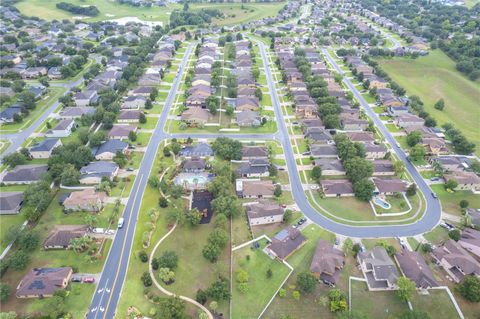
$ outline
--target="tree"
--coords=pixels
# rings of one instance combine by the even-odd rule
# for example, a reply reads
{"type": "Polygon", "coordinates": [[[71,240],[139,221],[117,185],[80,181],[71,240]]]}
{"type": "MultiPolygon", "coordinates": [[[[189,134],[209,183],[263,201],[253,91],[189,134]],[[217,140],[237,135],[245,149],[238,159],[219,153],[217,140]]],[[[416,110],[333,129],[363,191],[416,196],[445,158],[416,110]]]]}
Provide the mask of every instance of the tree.
{"type": "Polygon", "coordinates": [[[7,301],[8,298],[10,293],[10,287],[8,285],[1,283],[0,284],[0,302],[4,302],[7,301]]]}
{"type": "Polygon", "coordinates": [[[471,302],[476,302],[476,303],[480,302],[480,278],[472,274],[473,275],[468,275],[464,277],[462,281],[457,287],[457,291],[467,300],[471,302]]]}
{"type": "Polygon", "coordinates": [[[177,266],[178,262],[178,258],[177,254],[173,251],[166,251],[159,257],[158,262],[160,267],[163,268],[175,269],[177,266]]]}
{"type": "Polygon", "coordinates": [[[149,260],[147,253],[145,251],[141,250],[138,254],[138,256],[141,262],[145,263],[148,262],[148,258],[149,260]]]}
{"type": "Polygon", "coordinates": [[[410,197],[410,196],[414,196],[416,194],[417,188],[416,184],[415,183],[411,183],[413,184],[409,185],[406,191],[406,195],[410,197]]]}
{"type": "Polygon", "coordinates": [[[466,210],[464,209],[468,208],[469,204],[470,203],[466,200],[464,199],[460,201],[459,204],[459,205],[462,210],[466,210]]]}
{"type": "Polygon", "coordinates": [[[444,111],[443,110],[445,107],[445,103],[443,98],[441,99],[440,99],[434,104],[434,108],[440,111],[444,111]]]}
{"type": "Polygon", "coordinates": [[[322,170],[320,166],[314,166],[311,172],[311,176],[318,184],[320,181],[321,176],[322,178],[322,170]]]}
{"type": "Polygon", "coordinates": [[[197,291],[195,300],[201,304],[204,305],[206,302],[208,297],[207,293],[203,290],[202,289],[198,289],[197,291]]]}
{"type": "Polygon", "coordinates": [[[219,277],[216,281],[212,283],[210,287],[207,290],[207,294],[212,298],[216,300],[229,300],[231,296],[230,295],[230,284],[229,280],[223,277],[219,277]]]}
{"type": "Polygon", "coordinates": [[[374,189],[375,191],[375,186],[372,181],[366,178],[363,179],[358,181],[353,184],[353,189],[356,197],[361,200],[365,201],[369,201],[372,198],[373,194],[374,189]]]}
{"type": "MultiPolygon", "coordinates": [[[[213,210],[218,214],[223,214],[229,218],[233,217],[238,216],[243,209],[240,202],[237,197],[233,195],[227,196],[220,196],[214,199],[211,203],[213,210]]],[[[225,188],[225,183],[223,187],[225,188]]]]}
{"type": "Polygon", "coordinates": [[[160,196],[159,201],[159,205],[161,208],[165,208],[168,207],[168,202],[167,198],[163,197],[165,196],[160,196]]]}
{"type": "Polygon", "coordinates": [[[334,288],[336,289],[331,289],[328,294],[328,296],[330,303],[330,311],[333,312],[341,312],[347,309],[346,296],[341,290],[334,288]]]}
{"type": "Polygon", "coordinates": [[[273,272],[270,267],[266,272],[266,277],[269,279],[273,276],[273,272]]]}
{"type": "Polygon", "coordinates": [[[237,271],[236,278],[237,283],[244,283],[249,281],[249,276],[248,272],[242,269],[240,269],[237,271]]]}
{"type": "Polygon", "coordinates": [[[145,287],[150,287],[153,283],[152,279],[149,273],[150,272],[144,272],[141,277],[142,282],[145,287]]]}
{"type": "Polygon", "coordinates": [[[3,164],[4,164],[12,168],[16,167],[17,165],[21,165],[26,163],[27,159],[24,154],[23,154],[19,152],[13,152],[13,153],[6,155],[3,160],[3,164]]]}
{"type": "Polygon", "coordinates": [[[31,110],[35,108],[36,106],[36,101],[35,96],[32,92],[28,91],[23,91],[25,92],[20,93],[18,98],[26,109],[31,110]]]}
{"type": "Polygon", "coordinates": [[[193,209],[186,212],[185,217],[186,215],[186,220],[193,226],[197,225],[199,224],[201,220],[203,215],[195,208],[193,208],[193,209]]]}
{"type": "Polygon", "coordinates": [[[99,131],[92,134],[88,137],[88,141],[90,142],[91,146],[98,146],[102,144],[102,142],[106,140],[106,135],[104,131],[99,131]]]}
{"type": "Polygon", "coordinates": [[[157,317],[159,318],[180,319],[185,318],[185,311],[186,305],[184,301],[177,297],[170,297],[166,298],[161,298],[159,305],[159,309],[157,317]]]}
{"type": "Polygon", "coordinates": [[[122,168],[128,163],[128,159],[126,155],[120,150],[117,150],[115,155],[113,158],[113,162],[114,162],[121,168],[122,168]]]}
{"type": "Polygon", "coordinates": [[[395,161],[393,164],[393,169],[396,175],[399,176],[402,174],[405,168],[405,163],[401,161],[395,161]]]}
{"type": "Polygon", "coordinates": [[[137,133],[134,131],[130,131],[128,135],[128,139],[132,142],[135,142],[137,139],[137,133]]]}
{"type": "Polygon", "coordinates": [[[24,251],[20,250],[14,252],[8,260],[9,267],[10,267],[15,270],[21,270],[25,269],[29,262],[30,258],[24,251]]]}
{"type": "Polygon", "coordinates": [[[35,212],[41,213],[46,210],[49,205],[51,200],[50,187],[49,183],[45,181],[41,181],[29,185],[24,193],[24,205],[27,206],[32,207],[35,212]]]}
{"type": "Polygon", "coordinates": [[[303,272],[297,275],[296,283],[299,288],[303,291],[307,293],[309,293],[313,291],[316,285],[317,281],[314,275],[309,272],[303,272]]]}
{"type": "Polygon", "coordinates": [[[159,269],[159,262],[158,258],[154,257],[155,258],[152,258],[151,262],[151,266],[153,270],[155,270],[159,269]]]}
{"type": "Polygon", "coordinates": [[[417,131],[413,131],[408,134],[406,140],[408,146],[412,147],[416,145],[421,141],[422,137],[421,132],[417,131]]]}
{"type": "Polygon", "coordinates": [[[30,252],[36,249],[40,241],[38,233],[31,231],[23,231],[18,237],[16,242],[19,248],[25,251],[30,252]]]}
{"type": "Polygon", "coordinates": [[[169,194],[175,199],[177,199],[181,197],[184,193],[184,189],[182,185],[171,185],[169,189],[169,194]]]}
{"type": "Polygon", "coordinates": [[[277,185],[279,184],[275,185],[274,192],[274,196],[278,198],[282,195],[282,192],[281,185],[277,185]]]}
{"type": "Polygon", "coordinates": [[[284,223],[288,223],[292,220],[293,214],[292,210],[288,209],[286,209],[283,216],[283,221],[284,223]]]}
{"type": "Polygon", "coordinates": [[[212,148],[219,157],[225,160],[240,160],[242,156],[242,149],[243,147],[240,141],[231,139],[226,137],[220,137],[215,140],[212,146],[212,148]]]}
{"type": "Polygon", "coordinates": [[[403,276],[399,278],[398,277],[397,284],[398,287],[397,294],[402,300],[407,301],[409,300],[415,291],[416,290],[416,286],[415,282],[414,282],[408,278],[403,276]]]}
{"type": "Polygon", "coordinates": [[[279,297],[283,298],[285,297],[287,292],[286,293],[286,289],[282,288],[281,288],[278,293],[279,297]]]}
{"type": "Polygon", "coordinates": [[[139,123],[143,124],[147,122],[147,119],[144,113],[142,111],[139,115],[139,123]]]}
{"type": "Polygon", "coordinates": [[[174,280],[175,279],[175,275],[173,271],[172,271],[168,268],[160,268],[159,270],[159,274],[158,274],[160,281],[161,279],[164,283],[168,283],[174,280]]]}
{"type": "Polygon", "coordinates": [[[458,186],[458,182],[454,179],[452,179],[454,178],[450,179],[446,182],[444,186],[446,188],[444,189],[449,189],[453,190],[454,189],[458,186]]]}
{"type": "Polygon", "coordinates": [[[371,176],[373,172],[373,164],[369,161],[363,158],[355,157],[350,159],[344,160],[344,165],[346,173],[348,177],[354,184],[359,181],[367,178],[371,176]]]}
{"type": "Polygon", "coordinates": [[[411,148],[409,156],[410,157],[412,161],[419,161],[423,159],[425,155],[425,150],[423,146],[419,144],[417,144],[411,148]]]}
{"type": "Polygon", "coordinates": [[[277,176],[278,172],[278,170],[276,166],[274,165],[270,165],[268,171],[269,169],[269,175],[270,177],[274,177],[277,176]]]}
{"type": "Polygon", "coordinates": [[[218,303],[216,301],[212,301],[213,302],[210,302],[209,307],[215,314],[216,312],[216,311],[218,308],[218,303]]]}
{"type": "Polygon", "coordinates": [[[70,186],[77,185],[79,182],[80,176],[80,172],[71,164],[67,164],[61,174],[61,184],[66,186],[70,186]]]}
{"type": "Polygon", "coordinates": [[[457,241],[460,239],[461,235],[460,231],[457,229],[453,229],[448,232],[448,235],[452,240],[457,241]]]}
{"type": "Polygon", "coordinates": [[[89,214],[84,217],[84,222],[89,228],[93,228],[97,225],[98,221],[98,218],[96,216],[92,215],[89,214]]]}

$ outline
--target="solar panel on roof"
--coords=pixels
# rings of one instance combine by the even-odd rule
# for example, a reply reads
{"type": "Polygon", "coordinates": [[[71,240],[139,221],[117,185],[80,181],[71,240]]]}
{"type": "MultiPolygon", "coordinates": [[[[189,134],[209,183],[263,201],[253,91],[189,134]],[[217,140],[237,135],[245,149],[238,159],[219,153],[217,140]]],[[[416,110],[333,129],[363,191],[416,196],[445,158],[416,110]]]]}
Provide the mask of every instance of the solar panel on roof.
{"type": "Polygon", "coordinates": [[[288,237],[288,231],[287,229],[283,229],[283,230],[276,234],[274,238],[280,241],[282,241],[288,237]]]}
{"type": "Polygon", "coordinates": [[[40,280],[36,280],[34,281],[29,285],[28,289],[44,289],[45,287],[44,283],[42,283],[44,282],[40,280]]]}

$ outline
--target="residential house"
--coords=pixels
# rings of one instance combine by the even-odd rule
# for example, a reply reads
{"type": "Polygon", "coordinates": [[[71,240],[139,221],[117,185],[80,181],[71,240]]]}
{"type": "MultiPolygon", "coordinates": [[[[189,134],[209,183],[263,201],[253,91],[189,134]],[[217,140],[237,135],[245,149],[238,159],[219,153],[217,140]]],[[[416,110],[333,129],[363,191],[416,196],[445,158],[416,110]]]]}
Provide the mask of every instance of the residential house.
{"type": "Polygon", "coordinates": [[[246,211],[248,219],[250,226],[262,225],[281,222],[283,221],[284,210],[279,204],[264,200],[262,200],[257,203],[254,203],[246,206],[246,211]]]}
{"type": "Polygon", "coordinates": [[[11,171],[7,171],[3,177],[1,182],[8,185],[11,184],[30,184],[40,180],[43,175],[47,172],[48,168],[48,164],[29,164],[27,165],[18,165],[13,169],[11,171]]]}
{"type": "Polygon", "coordinates": [[[179,155],[185,157],[185,158],[198,157],[203,157],[201,158],[209,157],[213,157],[214,153],[211,147],[206,143],[200,142],[195,145],[191,146],[187,146],[182,148],[179,153],[179,155]]]}
{"type": "Polygon", "coordinates": [[[365,150],[365,158],[370,160],[381,159],[385,158],[385,157],[387,153],[387,149],[384,145],[380,144],[368,143],[363,143],[365,150]]]}
{"type": "Polygon", "coordinates": [[[239,113],[236,114],[236,122],[238,126],[243,127],[256,127],[261,126],[262,122],[261,116],[257,113],[258,112],[248,110],[244,110],[239,113]]]}
{"type": "Polygon", "coordinates": [[[399,127],[403,128],[411,126],[417,126],[424,125],[424,119],[412,114],[405,114],[398,116],[395,120],[395,124],[399,127]]]}
{"type": "Polygon", "coordinates": [[[71,192],[67,198],[63,202],[64,210],[68,212],[69,211],[82,211],[97,212],[101,211],[104,205],[107,196],[105,192],[97,192],[91,188],[87,188],[80,191],[71,192]]]}
{"type": "Polygon", "coordinates": [[[455,190],[466,190],[475,191],[480,190],[480,177],[475,174],[474,172],[464,171],[455,171],[457,172],[446,174],[444,175],[444,179],[447,181],[453,180],[457,182],[458,184],[455,190]]]}
{"type": "Polygon", "coordinates": [[[17,104],[13,105],[6,108],[0,112],[0,123],[13,123],[15,119],[15,116],[21,116],[23,107],[21,105],[17,104]]]}
{"type": "Polygon", "coordinates": [[[97,162],[92,162],[85,166],[80,169],[81,176],[80,177],[80,184],[97,184],[101,182],[103,178],[105,178],[111,181],[117,174],[119,169],[118,165],[112,162],[99,161],[97,162]]]}
{"type": "Polygon", "coordinates": [[[129,133],[131,132],[135,132],[137,131],[137,127],[133,125],[119,124],[115,124],[111,129],[108,134],[108,138],[111,139],[120,139],[118,140],[128,139],[129,133]]]}
{"type": "Polygon", "coordinates": [[[374,169],[373,174],[373,176],[391,176],[395,175],[395,172],[393,168],[393,163],[389,160],[375,160],[373,161],[372,161],[374,169]]]}
{"type": "Polygon", "coordinates": [[[407,189],[408,185],[408,183],[407,182],[400,179],[383,179],[374,177],[372,180],[376,188],[374,192],[376,194],[388,195],[392,195],[396,193],[405,193],[407,189]]]}
{"type": "Polygon", "coordinates": [[[124,109],[135,109],[144,108],[146,103],[146,98],[142,96],[138,96],[134,95],[136,96],[129,96],[124,99],[121,108],[124,109]]]}
{"type": "Polygon", "coordinates": [[[205,171],[206,163],[204,159],[196,157],[191,157],[193,158],[187,159],[185,160],[183,164],[183,171],[185,172],[196,173],[205,171]]]}
{"type": "Polygon", "coordinates": [[[71,278],[73,271],[71,267],[63,267],[59,268],[33,268],[23,277],[16,289],[16,298],[38,298],[51,297],[58,290],[66,288],[71,278]]]}
{"type": "Polygon", "coordinates": [[[63,120],[60,120],[55,127],[46,132],[46,136],[49,137],[55,138],[66,137],[70,136],[70,135],[75,128],[76,126],[75,121],[71,119],[67,119],[63,120]]]}
{"type": "Polygon", "coordinates": [[[465,228],[462,232],[460,239],[458,242],[462,247],[474,255],[478,257],[480,257],[480,231],[469,228],[465,228]]]}
{"type": "Polygon", "coordinates": [[[4,191],[0,192],[0,215],[9,215],[18,214],[22,205],[24,196],[23,197],[23,192],[9,192],[4,191]]]}
{"type": "Polygon", "coordinates": [[[453,240],[449,240],[441,246],[434,249],[432,255],[436,261],[440,264],[455,282],[459,282],[467,275],[472,275],[480,276],[480,263],[467,252],[461,245],[461,244],[453,240]]]}
{"type": "Polygon", "coordinates": [[[259,103],[258,98],[250,96],[241,96],[237,98],[235,102],[235,109],[238,111],[247,111],[245,110],[253,111],[257,110],[259,107],[259,103]]]}
{"type": "Polygon", "coordinates": [[[357,258],[366,279],[369,290],[384,290],[395,289],[397,288],[396,284],[399,276],[396,266],[384,248],[376,245],[371,251],[362,252],[358,253],[357,258]]]}
{"type": "Polygon", "coordinates": [[[47,138],[31,147],[29,151],[31,157],[35,159],[44,159],[49,158],[53,150],[57,147],[61,146],[62,144],[61,140],[58,138],[47,138]]]}
{"type": "Polygon", "coordinates": [[[269,156],[269,153],[267,148],[262,146],[244,146],[242,149],[242,160],[258,159],[262,159],[267,160],[269,156]]]}
{"type": "Polygon", "coordinates": [[[139,121],[140,116],[141,112],[140,110],[121,110],[119,115],[118,116],[117,121],[120,123],[138,123],[139,121]]]}
{"type": "Polygon", "coordinates": [[[209,114],[207,110],[199,107],[191,107],[183,112],[181,115],[181,120],[190,125],[203,125],[208,122],[209,114]]]}
{"type": "Polygon", "coordinates": [[[366,131],[364,132],[347,132],[345,133],[349,139],[353,142],[357,142],[372,143],[375,141],[374,136],[372,132],[368,132],[366,131]]]}
{"type": "Polygon", "coordinates": [[[237,195],[242,198],[272,198],[274,195],[274,186],[272,181],[250,180],[242,180],[238,179],[236,182],[236,187],[237,195]]]}
{"type": "Polygon", "coordinates": [[[95,107],[90,107],[86,106],[84,107],[67,107],[65,108],[59,113],[58,118],[61,119],[74,119],[82,117],[84,115],[93,115],[95,112],[95,107]]]}
{"type": "Polygon", "coordinates": [[[328,242],[322,239],[320,239],[317,244],[313,258],[310,266],[310,270],[317,279],[323,282],[328,285],[334,286],[338,280],[340,276],[341,269],[343,268],[345,262],[344,253],[340,250],[334,247],[328,242]]]}
{"type": "Polygon", "coordinates": [[[305,137],[309,139],[314,143],[323,144],[331,144],[333,143],[333,139],[330,133],[322,128],[313,127],[311,128],[307,128],[305,132],[305,137]]]}
{"type": "Polygon", "coordinates": [[[92,152],[94,155],[96,160],[101,160],[105,161],[112,160],[116,153],[120,151],[125,154],[127,152],[129,144],[118,139],[109,139],[101,144],[101,145],[93,149],[92,152]]]}
{"type": "Polygon", "coordinates": [[[77,107],[83,107],[87,106],[92,105],[98,102],[99,96],[96,90],[85,90],[87,91],[78,92],[74,95],[73,99],[77,107]]]}
{"type": "Polygon", "coordinates": [[[450,152],[446,144],[444,139],[435,137],[426,137],[422,138],[421,143],[424,147],[427,155],[444,155],[449,153],[450,152]]]}
{"type": "Polygon", "coordinates": [[[141,86],[137,87],[129,93],[129,95],[138,96],[142,96],[146,98],[150,96],[150,95],[153,91],[153,87],[144,86],[141,86]]]}
{"type": "Polygon", "coordinates": [[[476,228],[479,229],[480,229],[480,209],[468,208],[467,208],[466,212],[466,216],[467,216],[470,218],[471,222],[471,226],[476,228]]]}
{"type": "Polygon", "coordinates": [[[82,225],[56,225],[45,240],[43,246],[45,250],[52,249],[69,249],[71,240],[78,238],[83,237],[87,234],[86,227],[82,225]]]}
{"type": "Polygon", "coordinates": [[[242,177],[265,177],[269,176],[269,170],[270,164],[268,160],[264,159],[252,159],[247,163],[243,163],[236,171],[237,174],[242,177]]]}
{"type": "Polygon", "coordinates": [[[22,78],[25,79],[31,79],[36,78],[47,75],[48,70],[47,69],[46,67],[28,67],[22,74],[22,78]]]}
{"type": "Polygon", "coordinates": [[[389,106],[387,109],[388,114],[391,116],[396,117],[402,115],[408,114],[409,112],[409,111],[408,107],[401,105],[399,106],[389,106]]]}
{"type": "Polygon", "coordinates": [[[314,160],[313,165],[315,166],[319,166],[322,170],[322,175],[326,176],[337,175],[345,175],[346,173],[344,168],[340,160],[332,158],[318,158],[314,160]]]}
{"type": "Polygon", "coordinates": [[[306,238],[301,234],[301,232],[297,229],[290,226],[277,233],[272,239],[272,241],[266,248],[267,253],[272,256],[283,260],[286,259],[298,249],[306,242],[306,238]]]}
{"type": "Polygon", "coordinates": [[[326,180],[321,180],[320,184],[323,193],[325,197],[345,197],[354,196],[353,185],[349,180],[344,179],[326,180]]]}
{"type": "Polygon", "coordinates": [[[438,286],[438,284],[434,278],[432,272],[431,272],[422,255],[418,252],[414,251],[410,251],[407,249],[403,249],[398,253],[396,253],[394,257],[399,265],[401,271],[404,276],[410,279],[415,283],[417,288],[426,289],[438,286]]]}
{"type": "Polygon", "coordinates": [[[462,171],[468,168],[468,164],[462,161],[459,157],[453,156],[433,156],[435,157],[431,157],[429,161],[431,165],[439,165],[444,172],[451,172],[462,171]]]}
{"type": "Polygon", "coordinates": [[[318,159],[323,158],[334,159],[338,159],[338,155],[336,146],[334,145],[324,145],[312,144],[310,147],[310,155],[315,158],[318,159]]]}

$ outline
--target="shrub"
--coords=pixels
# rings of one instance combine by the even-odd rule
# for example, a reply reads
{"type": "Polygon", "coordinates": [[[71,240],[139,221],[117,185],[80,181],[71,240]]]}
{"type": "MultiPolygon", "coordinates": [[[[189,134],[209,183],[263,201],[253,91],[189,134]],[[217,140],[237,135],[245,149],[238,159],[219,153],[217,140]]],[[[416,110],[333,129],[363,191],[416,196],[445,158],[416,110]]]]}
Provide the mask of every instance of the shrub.
{"type": "Polygon", "coordinates": [[[141,250],[138,254],[139,258],[141,261],[141,262],[145,263],[148,262],[148,256],[146,252],[142,250],[142,252],[141,250]]]}
{"type": "Polygon", "coordinates": [[[151,286],[153,282],[151,277],[149,273],[148,272],[144,272],[142,275],[141,279],[145,287],[149,287],[151,286]]]}

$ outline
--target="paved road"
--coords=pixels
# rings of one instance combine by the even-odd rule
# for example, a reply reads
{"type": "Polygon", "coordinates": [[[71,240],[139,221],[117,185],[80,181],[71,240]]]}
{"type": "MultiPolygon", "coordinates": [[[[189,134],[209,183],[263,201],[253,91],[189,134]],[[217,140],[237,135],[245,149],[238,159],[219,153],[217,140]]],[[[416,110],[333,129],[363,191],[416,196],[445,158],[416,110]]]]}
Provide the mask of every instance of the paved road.
{"type": "Polygon", "coordinates": [[[148,178],[156,156],[157,150],[160,144],[167,136],[164,132],[163,129],[168,117],[168,113],[174,101],[180,82],[181,76],[183,73],[194,44],[190,44],[187,49],[180,65],[179,74],[175,79],[171,89],[166,99],[165,104],[155,129],[144,156],[125,209],[123,217],[125,220],[123,228],[117,231],[111,248],[103,269],[101,277],[91,303],[87,317],[88,319],[107,318],[114,318],[117,306],[128,269],[128,264],[135,231],[135,226],[137,221],[142,199],[147,183],[148,178]]]}
{"type": "MultiPolygon", "coordinates": [[[[17,133],[9,134],[2,134],[2,138],[9,139],[11,143],[7,149],[0,155],[0,160],[6,155],[14,152],[21,147],[24,142],[39,128],[44,124],[47,119],[58,107],[60,103],[59,104],[58,98],[54,103],[47,108],[36,120],[25,129],[17,133]]],[[[78,80],[71,82],[63,84],[63,83],[52,84],[52,86],[60,86],[66,88],[66,90],[64,94],[68,93],[71,88],[77,86],[83,82],[83,77],[80,77],[78,80]]]]}
{"type": "MultiPolygon", "coordinates": [[[[405,154],[402,149],[397,146],[395,140],[350,81],[345,78],[344,82],[346,83],[367,113],[373,120],[376,126],[382,133],[401,161],[405,162],[406,168],[410,173],[416,182],[419,189],[425,196],[427,203],[426,211],[421,219],[411,224],[403,225],[359,226],[352,226],[341,224],[331,220],[317,212],[309,203],[305,194],[297,168],[293,150],[289,138],[279,99],[276,90],[269,64],[267,59],[265,45],[261,42],[257,42],[259,46],[263,62],[265,66],[267,80],[271,94],[279,129],[280,138],[285,154],[293,196],[300,210],[311,220],[322,227],[335,233],[351,237],[361,237],[363,238],[382,237],[410,236],[422,233],[431,229],[439,222],[441,215],[441,209],[439,201],[432,197],[430,188],[410,162],[408,162],[405,154]]],[[[334,60],[329,62],[332,62],[338,72],[343,73],[334,60]]],[[[331,59],[326,51],[327,58],[331,59]]]]}

